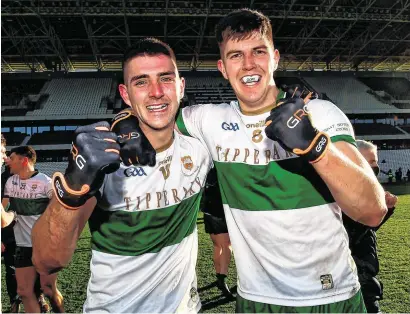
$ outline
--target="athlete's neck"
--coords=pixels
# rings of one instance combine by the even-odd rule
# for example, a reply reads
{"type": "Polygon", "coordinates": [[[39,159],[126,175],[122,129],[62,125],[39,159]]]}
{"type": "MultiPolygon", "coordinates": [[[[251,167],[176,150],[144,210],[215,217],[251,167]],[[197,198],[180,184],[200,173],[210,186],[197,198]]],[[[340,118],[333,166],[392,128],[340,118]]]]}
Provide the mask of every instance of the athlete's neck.
{"type": "Polygon", "coordinates": [[[148,128],[147,128],[142,125],[141,124],[141,129],[157,153],[161,152],[167,149],[172,145],[174,138],[174,126],[172,123],[172,125],[164,129],[160,130],[155,130],[148,128]]]}
{"type": "Polygon", "coordinates": [[[36,171],[32,165],[30,165],[26,167],[19,172],[18,175],[19,176],[21,180],[26,180],[32,177],[36,172],[36,171]]]}
{"type": "Polygon", "coordinates": [[[250,115],[248,116],[263,114],[263,113],[271,111],[275,106],[276,108],[276,101],[280,91],[276,86],[272,86],[264,100],[263,99],[260,103],[250,104],[245,103],[247,102],[242,101],[238,98],[239,103],[241,111],[244,115],[250,115]]]}

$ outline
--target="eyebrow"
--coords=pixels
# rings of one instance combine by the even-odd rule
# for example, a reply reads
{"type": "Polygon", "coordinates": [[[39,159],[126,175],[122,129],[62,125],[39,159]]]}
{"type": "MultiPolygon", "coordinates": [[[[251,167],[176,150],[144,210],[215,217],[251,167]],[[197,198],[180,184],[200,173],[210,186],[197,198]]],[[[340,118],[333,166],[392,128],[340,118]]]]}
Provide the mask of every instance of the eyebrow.
{"type": "MultiPolygon", "coordinates": [[[[232,54],[242,52],[241,50],[231,50],[226,53],[226,57],[227,57],[232,54]]],[[[269,48],[265,45],[262,45],[252,48],[252,50],[263,49],[267,49],[269,48]]]]}
{"type": "MultiPolygon", "coordinates": [[[[141,74],[143,75],[138,75],[133,77],[130,79],[130,83],[131,83],[140,79],[146,78],[150,77],[146,74],[141,74]]],[[[171,71],[167,71],[165,72],[161,72],[157,74],[157,77],[159,77],[171,75],[176,76],[175,72],[171,71]]]]}

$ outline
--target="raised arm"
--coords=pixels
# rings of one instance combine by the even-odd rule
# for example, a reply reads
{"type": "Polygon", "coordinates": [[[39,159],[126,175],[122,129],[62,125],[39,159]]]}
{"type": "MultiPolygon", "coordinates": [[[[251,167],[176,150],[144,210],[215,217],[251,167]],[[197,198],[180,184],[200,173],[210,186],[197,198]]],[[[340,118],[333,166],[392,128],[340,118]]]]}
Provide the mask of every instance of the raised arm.
{"type": "Polygon", "coordinates": [[[274,108],[267,120],[266,134],[271,139],[277,141],[286,149],[300,156],[312,165],[327,185],[335,200],[345,213],[354,220],[370,226],[377,226],[382,220],[387,211],[384,199],[384,192],[377,180],[370,167],[361,155],[355,146],[347,141],[354,141],[353,136],[341,135],[330,138],[328,134],[336,135],[333,129],[346,128],[351,124],[347,118],[332,103],[313,101],[307,106],[302,98],[291,98],[284,100],[282,104],[274,108]],[[312,123],[322,126],[319,131],[312,123]],[[339,119],[341,114],[345,121],[339,119]],[[341,140],[336,142],[338,136],[341,140]],[[337,118],[332,117],[339,115],[337,118]]]}
{"type": "Polygon", "coordinates": [[[96,199],[94,195],[98,192],[102,185],[106,174],[116,171],[120,164],[120,147],[116,141],[117,135],[109,130],[109,124],[105,121],[77,128],[73,142],[70,159],[64,175],[58,172],[53,175],[53,185],[54,195],[46,210],[36,223],[32,231],[33,249],[33,263],[40,274],[49,274],[67,266],[75,250],[77,241],[96,204],[96,199]]]}

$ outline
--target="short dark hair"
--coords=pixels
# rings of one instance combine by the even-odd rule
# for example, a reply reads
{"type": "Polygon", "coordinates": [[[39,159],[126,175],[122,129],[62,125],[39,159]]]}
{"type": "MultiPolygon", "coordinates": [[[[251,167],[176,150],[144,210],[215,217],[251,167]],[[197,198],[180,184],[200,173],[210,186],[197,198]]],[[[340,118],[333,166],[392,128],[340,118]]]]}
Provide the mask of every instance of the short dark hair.
{"type": "Polygon", "coordinates": [[[34,164],[36,163],[36,158],[37,158],[35,150],[30,146],[21,146],[11,149],[10,154],[14,153],[17,155],[23,156],[28,158],[28,160],[34,164]]]}
{"type": "Polygon", "coordinates": [[[218,23],[215,28],[215,32],[218,45],[220,45],[226,40],[233,39],[240,40],[249,38],[254,31],[258,31],[262,37],[266,37],[273,43],[272,27],[269,18],[260,12],[246,8],[236,10],[223,17],[218,23]]]}
{"type": "Polygon", "coordinates": [[[2,146],[6,146],[6,140],[2,132],[1,135],[1,144],[2,146]]]}
{"type": "Polygon", "coordinates": [[[134,57],[147,55],[152,56],[162,54],[169,56],[176,64],[176,58],[174,52],[170,46],[160,40],[155,38],[150,37],[146,38],[140,40],[126,50],[123,56],[122,64],[122,68],[124,71],[124,67],[127,62],[134,57]]]}

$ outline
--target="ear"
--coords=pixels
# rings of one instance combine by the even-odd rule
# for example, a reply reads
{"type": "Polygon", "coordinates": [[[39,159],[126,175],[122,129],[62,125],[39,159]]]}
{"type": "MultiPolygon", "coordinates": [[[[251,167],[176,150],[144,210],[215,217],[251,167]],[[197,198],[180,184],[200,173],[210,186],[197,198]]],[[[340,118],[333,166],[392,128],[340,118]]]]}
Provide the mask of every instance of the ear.
{"type": "Polygon", "coordinates": [[[22,162],[24,166],[27,166],[29,162],[28,157],[23,157],[23,161],[22,162]]]}
{"type": "Polygon", "coordinates": [[[223,59],[219,59],[217,63],[218,70],[220,71],[226,80],[228,80],[228,79],[224,65],[223,61],[221,60],[223,59]]]}
{"type": "Polygon", "coordinates": [[[274,70],[275,72],[278,67],[280,59],[280,54],[278,50],[276,48],[274,51],[274,59],[275,63],[274,66],[274,70]]]}
{"type": "Polygon", "coordinates": [[[181,77],[180,80],[180,98],[182,99],[184,95],[185,85],[185,81],[184,77],[181,77]]]}
{"type": "Polygon", "coordinates": [[[120,84],[118,88],[121,96],[123,100],[127,105],[131,107],[131,102],[129,98],[128,91],[126,85],[122,84],[120,84]]]}

